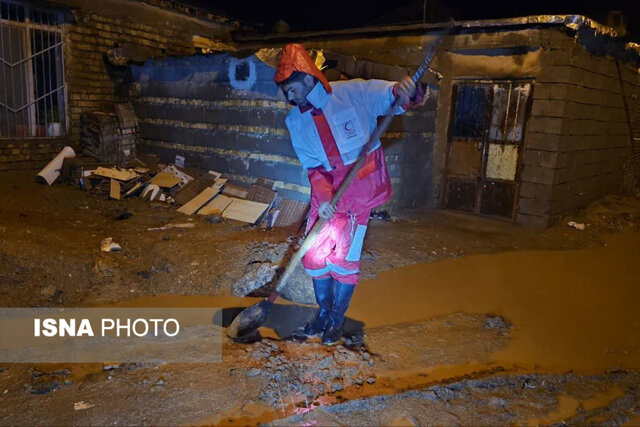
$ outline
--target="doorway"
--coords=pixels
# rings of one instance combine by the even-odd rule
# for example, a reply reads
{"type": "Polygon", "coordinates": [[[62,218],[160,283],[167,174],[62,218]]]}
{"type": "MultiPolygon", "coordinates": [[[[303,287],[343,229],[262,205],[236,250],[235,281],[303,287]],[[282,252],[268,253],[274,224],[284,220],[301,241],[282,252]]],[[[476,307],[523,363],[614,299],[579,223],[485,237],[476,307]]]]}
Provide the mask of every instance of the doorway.
{"type": "Polygon", "coordinates": [[[525,119],[528,115],[531,96],[532,80],[461,80],[454,83],[452,97],[453,101],[448,142],[444,199],[444,208],[510,219],[515,218],[523,144],[525,119]]]}

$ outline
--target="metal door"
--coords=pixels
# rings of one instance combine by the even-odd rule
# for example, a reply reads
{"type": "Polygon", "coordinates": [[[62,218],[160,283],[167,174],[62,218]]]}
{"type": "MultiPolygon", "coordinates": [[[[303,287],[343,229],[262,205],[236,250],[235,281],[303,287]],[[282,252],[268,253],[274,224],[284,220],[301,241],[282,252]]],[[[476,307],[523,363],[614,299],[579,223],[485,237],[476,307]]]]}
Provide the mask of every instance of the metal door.
{"type": "Polygon", "coordinates": [[[454,84],[452,112],[445,183],[444,204],[445,208],[513,219],[518,192],[520,161],[523,142],[525,119],[527,115],[532,84],[528,81],[467,81],[454,84]]]}

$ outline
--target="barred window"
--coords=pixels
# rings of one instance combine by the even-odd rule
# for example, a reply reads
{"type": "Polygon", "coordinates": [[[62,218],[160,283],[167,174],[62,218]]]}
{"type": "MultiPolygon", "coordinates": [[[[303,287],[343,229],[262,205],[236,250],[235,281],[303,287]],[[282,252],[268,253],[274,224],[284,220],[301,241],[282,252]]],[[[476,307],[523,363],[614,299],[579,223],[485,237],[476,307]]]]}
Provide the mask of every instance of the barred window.
{"type": "Polygon", "coordinates": [[[63,53],[63,13],[32,6],[25,2],[11,1],[0,1],[0,138],[52,137],[63,136],[66,132],[66,90],[64,80],[63,53]]]}

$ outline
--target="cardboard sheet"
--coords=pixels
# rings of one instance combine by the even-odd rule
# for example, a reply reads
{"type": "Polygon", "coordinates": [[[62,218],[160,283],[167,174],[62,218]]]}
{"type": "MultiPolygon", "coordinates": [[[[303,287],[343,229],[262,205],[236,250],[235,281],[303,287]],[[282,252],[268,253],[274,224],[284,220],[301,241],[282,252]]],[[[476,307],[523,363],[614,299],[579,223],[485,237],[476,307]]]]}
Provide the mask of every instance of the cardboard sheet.
{"type": "Polygon", "coordinates": [[[218,192],[218,190],[213,188],[205,188],[200,194],[184,205],[177,211],[187,215],[191,215],[194,213],[213,198],[218,192]]]}
{"type": "Polygon", "coordinates": [[[151,179],[150,183],[158,186],[162,188],[171,188],[180,183],[182,181],[171,173],[162,172],[157,174],[151,179]]]}
{"type": "Polygon", "coordinates": [[[121,189],[120,182],[114,179],[110,179],[110,198],[118,200],[120,200],[121,196],[121,189]]]}
{"type": "Polygon", "coordinates": [[[259,219],[268,207],[269,205],[262,203],[239,199],[234,198],[232,202],[225,210],[222,214],[223,217],[249,223],[253,224],[259,219]]]}
{"type": "Polygon", "coordinates": [[[197,214],[203,215],[207,215],[222,214],[228,206],[232,203],[233,199],[224,195],[219,194],[210,202],[199,210],[197,214]]]}
{"type": "Polygon", "coordinates": [[[135,172],[127,170],[119,170],[114,168],[110,168],[98,167],[92,174],[96,175],[119,180],[126,181],[137,177],[138,176],[135,172]]]}

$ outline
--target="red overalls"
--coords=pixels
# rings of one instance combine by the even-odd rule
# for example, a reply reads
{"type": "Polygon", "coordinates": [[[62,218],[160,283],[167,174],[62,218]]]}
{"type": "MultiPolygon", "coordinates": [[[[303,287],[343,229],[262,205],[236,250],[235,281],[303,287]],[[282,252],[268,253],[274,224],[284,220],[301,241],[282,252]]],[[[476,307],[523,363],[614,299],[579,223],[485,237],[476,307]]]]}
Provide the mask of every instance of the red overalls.
{"type": "MultiPolygon", "coordinates": [[[[371,209],[387,201],[392,195],[392,189],[382,149],[378,148],[369,154],[366,162],[346,191],[336,207],[336,212],[330,221],[324,224],[311,247],[302,260],[303,265],[307,272],[315,279],[331,277],[340,282],[354,285],[358,282],[360,267],[360,256],[371,209]]],[[[343,162],[324,114],[321,110],[313,108],[311,112],[325,151],[333,169],[329,172],[322,166],[307,170],[311,187],[311,206],[307,227],[307,233],[318,218],[318,209],[321,203],[329,202],[353,165],[344,166],[343,162]]]]}

